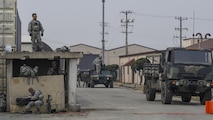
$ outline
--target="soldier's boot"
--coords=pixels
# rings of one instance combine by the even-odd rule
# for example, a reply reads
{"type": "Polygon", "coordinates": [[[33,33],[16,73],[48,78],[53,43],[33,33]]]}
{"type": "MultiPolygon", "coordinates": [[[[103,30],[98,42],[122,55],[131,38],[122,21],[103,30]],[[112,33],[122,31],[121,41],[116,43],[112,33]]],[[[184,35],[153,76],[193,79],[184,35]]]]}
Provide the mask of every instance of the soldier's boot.
{"type": "Polygon", "coordinates": [[[27,114],[32,113],[32,111],[28,111],[30,110],[25,108],[21,113],[23,114],[27,114]]]}
{"type": "Polygon", "coordinates": [[[26,114],[27,113],[25,108],[21,113],[24,114],[26,114]]]}
{"type": "Polygon", "coordinates": [[[36,112],[37,114],[41,114],[40,110],[40,106],[36,106],[37,110],[36,112]]]}

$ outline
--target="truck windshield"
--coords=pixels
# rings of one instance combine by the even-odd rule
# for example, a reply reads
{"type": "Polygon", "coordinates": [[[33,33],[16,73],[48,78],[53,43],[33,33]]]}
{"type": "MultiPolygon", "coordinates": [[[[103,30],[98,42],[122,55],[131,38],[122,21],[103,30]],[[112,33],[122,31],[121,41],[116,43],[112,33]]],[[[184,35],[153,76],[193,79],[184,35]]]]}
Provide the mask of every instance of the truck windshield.
{"type": "Polygon", "coordinates": [[[212,65],[212,59],[211,52],[207,51],[190,50],[189,50],[175,50],[174,59],[174,63],[189,64],[197,64],[208,65],[212,65]]]}
{"type": "Polygon", "coordinates": [[[102,69],[101,74],[108,75],[112,74],[111,73],[111,72],[107,70],[103,70],[102,69]]]}

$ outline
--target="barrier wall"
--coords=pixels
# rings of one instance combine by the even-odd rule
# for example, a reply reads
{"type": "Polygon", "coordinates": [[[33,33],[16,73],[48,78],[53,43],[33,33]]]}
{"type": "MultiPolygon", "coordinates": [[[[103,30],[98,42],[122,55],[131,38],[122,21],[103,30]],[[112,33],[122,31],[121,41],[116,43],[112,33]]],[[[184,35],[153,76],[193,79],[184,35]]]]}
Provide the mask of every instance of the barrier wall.
{"type": "MultiPolygon", "coordinates": [[[[40,76],[39,75],[38,80],[35,78],[19,77],[15,77],[11,78],[8,84],[9,92],[9,111],[13,113],[18,113],[23,111],[23,107],[17,106],[16,103],[16,98],[26,96],[30,94],[28,91],[28,88],[32,87],[33,88],[36,90],[40,90],[44,95],[44,104],[41,108],[40,111],[43,113],[47,113],[47,105],[46,101],[49,94],[50,95],[52,96],[51,107],[57,111],[60,111],[65,109],[65,102],[64,83],[64,76],[62,75],[53,75],[51,76],[40,76]]],[[[36,111],[35,107],[33,107],[31,112],[35,112],[36,111]]]]}

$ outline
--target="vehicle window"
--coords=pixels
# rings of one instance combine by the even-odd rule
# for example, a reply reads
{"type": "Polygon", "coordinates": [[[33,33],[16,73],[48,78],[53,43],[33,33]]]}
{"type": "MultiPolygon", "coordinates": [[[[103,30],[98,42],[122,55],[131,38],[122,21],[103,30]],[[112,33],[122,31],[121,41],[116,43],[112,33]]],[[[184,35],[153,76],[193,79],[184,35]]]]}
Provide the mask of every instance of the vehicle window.
{"type": "Polygon", "coordinates": [[[175,50],[174,61],[174,63],[192,64],[198,64],[211,65],[212,63],[212,61],[211,52],[206,51],[190,50],[175,50]]]}
{"type": "Polygon", "coordinates": [[[101,71],[101,73],[106,75],[110,75],[112,73],[109,71],[101,71]]]}

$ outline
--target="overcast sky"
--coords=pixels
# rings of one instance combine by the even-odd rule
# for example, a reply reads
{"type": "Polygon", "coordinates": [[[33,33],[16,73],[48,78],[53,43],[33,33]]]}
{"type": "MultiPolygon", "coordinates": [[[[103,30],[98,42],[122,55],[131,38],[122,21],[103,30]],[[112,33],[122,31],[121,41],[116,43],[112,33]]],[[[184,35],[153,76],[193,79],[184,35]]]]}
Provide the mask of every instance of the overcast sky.
{"type": "MultiPolygon", "coordinates": [[[[180,22],[174,18],[180,16],[189,18],[183,21],[183,27],[188,28],[188,31],[183,31],[183,35],[188,38],[192,37],[193,31],[193,27],[195,33],[199,32],[203,34],[203,36],[207,33],[211,33],[213,36],[213,13],[212,15],[213,7],[213,0],[105,0],[105,21],[110,25],[104,29],[110,34],[105,36],[106,43],[105,44],[106,49],[110,49],[126,45],[125,44],[125,34],[121,33],[125,29],[121,27],[121,19],[125,18],[124,14],[119,13],[122,11],[130,10],[135,13],[128,16],[131,19],[135,19],[133,25],[135,26],[128,29],[134,33],[129,34],[128,41],[129,44],[137,44],[156,49],[165,49],[166,47],[179,46],[179,39],[172,37],[179,34],[179,31],[175,31],[174,27],[179,27],[180,22]],[[193,26],[193,10],[195,14],[194,27],[193,26]]],[[[100,23],[102,20],[102,0],[17,0],[18,9],[22,24],[22,34],[27,34],[27,26],[32,17],[31,18],[32,13],[36,12],[40,21],[41,21],[45,30],[44,34],[43,41],[50,45],[54,49],[65,45],[68,46],[74,45],[82,43],[96,47],[102,48],[102,44],[101,42],[102,38],[101,34],[102,30],[100,23]]]]}

